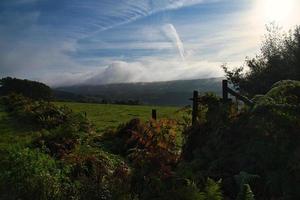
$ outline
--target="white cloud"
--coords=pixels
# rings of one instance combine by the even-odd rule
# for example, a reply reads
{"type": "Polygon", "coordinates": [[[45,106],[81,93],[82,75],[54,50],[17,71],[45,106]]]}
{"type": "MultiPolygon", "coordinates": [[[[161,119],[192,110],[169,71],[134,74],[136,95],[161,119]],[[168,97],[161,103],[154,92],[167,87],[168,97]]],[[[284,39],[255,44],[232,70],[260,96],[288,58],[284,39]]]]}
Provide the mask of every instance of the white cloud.
{"type": "MultiPolygon", "coordinates": [[[[224,61],[236,66],[242,64],[245,56],[253,56],[259,47],[259,43],[264,31],[263,25],[253,10],[233,10],[233,5],[229,10],[218,8],[218,13],[205,13],[191,12],[186,15],[179,15],[175,12],[165,18],[147,18],[143,20],[139,20],[135,23],[127,24],[141,18],[147,17],[161,11],[176,9],[197,4],[219,1],[213,0],[122,0],[120,4],[110,0],[96,1],[87,1],[75,0],[70,4],[65,5],[68,12],[60,12],[56,19],[63,19],[52,22],[51,13],[45,13],[38,11],[26,13],[11,11],[0,13],[0,70],[1,74],[37,79],[53,85],[68,85],[82,83],[98,84],[119,82],[162,81],[180,79],[215,77],[224,75],[220,67],[224,61]],[[63,20],[73,14],[77,16],[70,20],[63,20]],[[49,24],[43,25],[43,21],[51,20],[49,24]],[[57,23],[61,29],[56,29],[57,23]],[[126,56],[132,50],[132,55],[126,56]],[[40,16],[45,17],[40,21],[40,16]],[[127,26],[119,26],[123,24],[127,26]]],[[[37,0],[20,0],[21,3],[33,3],[37,0]]]]}
{"type": "Polygon", "coordinates": [[[58,76],[62,79],[56,77],[55,80],[48,79],[47,83],[54,86],[60,85],[89,84],[95,85],[100,84],[118,83],[135,82],[149,82],[162,81],[175,80],[194,79],[212,77],[219,77],[224,75],[220,67],[222,63],[218,62],[212,62],[195,60],[183,62],[175,58],[167,58],[163,59],[158,57],[144,57],[132,62],[127,62],[120,60],[116,60],[107,66],[101,66],[92,70],[87,71],[80,73],[63,73],[58,76]]]}
{"type": "Polygon", "coordinates": [[[178,33],[177,32],[177,31],[173,24],[166,24],[163,29],[164,31],[164,32],[168,38],[170,38],[173,43],[176,47],[177,48],[182,60],[184,61],[185,59],[185,55],[183,43],[178,33]]]}

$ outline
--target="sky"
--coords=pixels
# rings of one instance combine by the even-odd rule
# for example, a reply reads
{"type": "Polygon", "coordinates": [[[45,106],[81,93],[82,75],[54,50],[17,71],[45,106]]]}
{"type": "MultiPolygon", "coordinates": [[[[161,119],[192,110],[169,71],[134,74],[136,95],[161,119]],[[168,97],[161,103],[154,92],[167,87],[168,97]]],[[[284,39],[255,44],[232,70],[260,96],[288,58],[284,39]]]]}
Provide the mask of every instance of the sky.
{"type": "Polygon", "coordinates": [[[258,52],[265,33],[265,25],[271,22],[276,22],[284,31],[300,23],[300,0],[84,0],[0,0],[0,77],[9,76],[41,81],[53,86],[81,84],[99,84],[129,82],[144,82],[219,77],[224,75],[220,66],[225,63],[233,67],[243,65],[246,57],[254,57],[258,52]]]}

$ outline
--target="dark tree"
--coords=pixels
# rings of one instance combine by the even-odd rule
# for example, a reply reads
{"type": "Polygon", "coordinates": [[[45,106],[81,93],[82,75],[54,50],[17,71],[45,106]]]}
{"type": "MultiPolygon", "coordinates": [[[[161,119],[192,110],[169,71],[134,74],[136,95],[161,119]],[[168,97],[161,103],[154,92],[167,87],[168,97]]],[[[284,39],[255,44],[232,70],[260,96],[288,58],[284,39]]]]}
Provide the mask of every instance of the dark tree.
{"type": "Polygon", "coordinates": [[[286,33],[281,33],[280,28],[273,24],[267,26],[267,34],[265,35],[265,39],[262,44],[260,54],[251,59],[246,59],[246,66],[249,70],[244,74],[244,66],[235,69],[230,71],[225,64],[222,66],[226,74],[226,76],[240,92],[251,97],[257,94],[265,94],[275,82],[288,79],[295,80],[300,80],[300,26],[298,26],[286,33]]]}
{"type": "Polygon", "coordinates": [[[0,79],[0,95],[3,96],[12,93],[22,94],[24,96],[37,100],[50,100],[52,96],[52,91],[50,87],[42,83],[34,81],[18,79],[16,78],[7,77],[5,78],[0,79]]]}

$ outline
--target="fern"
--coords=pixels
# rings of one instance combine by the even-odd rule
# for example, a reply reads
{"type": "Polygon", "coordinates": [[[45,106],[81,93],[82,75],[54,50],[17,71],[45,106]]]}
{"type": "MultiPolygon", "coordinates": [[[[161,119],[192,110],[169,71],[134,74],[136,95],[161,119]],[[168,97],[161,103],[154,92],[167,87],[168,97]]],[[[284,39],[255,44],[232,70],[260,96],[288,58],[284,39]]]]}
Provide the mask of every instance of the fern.
{"type": "Polygon", "coordinates": [[[208,177],[207,182],[204,190],[205,191],[201,193],[201,196],[203,200],[221,200],[223,199],[223,195],[221,190],[220,188],[221,180],[220,180],[216,182],[213,180],[209,178],[208,177]]]}
{"type": "Polygon", "coordinates": [[[258,180],[259,176],[257,175],[250,174],[246,172],[244,172],[243,171],[238,174],[240,175],[235,175],[235,180],[237,184],[238,184],[240,189],[238,194],[237,196],[237,200],[254,200],[254,195],[249,184],[252,183],[254,183],[257,178],[258,180]]]}
{"type": "Polygon", "coordinates": [[[237,197],[237,200],[255,200],[254,195],[249,184],[244,184],[239,193],[237,197]]]}

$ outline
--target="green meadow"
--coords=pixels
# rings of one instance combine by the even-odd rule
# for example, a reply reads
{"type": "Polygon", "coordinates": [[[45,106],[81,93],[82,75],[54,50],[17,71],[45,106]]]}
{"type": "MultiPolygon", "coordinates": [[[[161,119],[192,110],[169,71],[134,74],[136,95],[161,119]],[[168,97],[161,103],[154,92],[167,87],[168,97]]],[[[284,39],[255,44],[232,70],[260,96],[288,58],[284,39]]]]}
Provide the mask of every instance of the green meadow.
{"type": "Polygon", "coordinates": [[[0,107],[0,150],[2,150],[8,146],[12,145],[13,144],[24,145],[27,143],[31,140],[32,132],[33,131],[29,130],[23,126],[19,126],[17,122],[15,120],[8,116],[8,115],[4,110],[3,106],[1,104],[0,107]]]}
{"type": "MultiPolygon", "coordinates": [[[[121,124],[125,123],[134,118],[139,118],[145,121],[149,120],[151,117],[151,113],[152,109],[157,109],[157,119],[165,118],[174,119],[180,119],[182,112],[179,113],[180,107],[149,106],[131,105],[123,105],[101,104],[84,103],[66,102],[55,102],[56,105],[61,106],[66,106],[70,108],[75,112],[86,113],[88,118],[95,126],[97,132],[102,132],[106,130],[117,128],[121,124]]],[[[19,144],[23,145],[29,142],[31,138],[34,133],[30,128],[18,125],[18,122],[10,117],[8,115],[4,110],[3,106],[0,104],[0,128],[1,132],[0,143],[0,147],[4,145],[5,146],[9,144],[19,144]]]]}
{"type": "Polygon", "coordinates": [[[88,119],[96,126],[96,130],[100,132],[109,129],[117,128],[120,124],[125,123],[134,118],[139,118],[145,121],[150,119],[151,115],[152,109],[157,109],[157,118],[159,119],[163,118],[176,119],[180,118],[181,114],[179,111],[180,107],[151,106],[131,105],[124,105],[102,104],[85,103],[65,102],[55,102],[55,104],[61,106],[65,105],[72,109],[75,112],[79,112],[83,113],[86,112],[88,119]]]}

